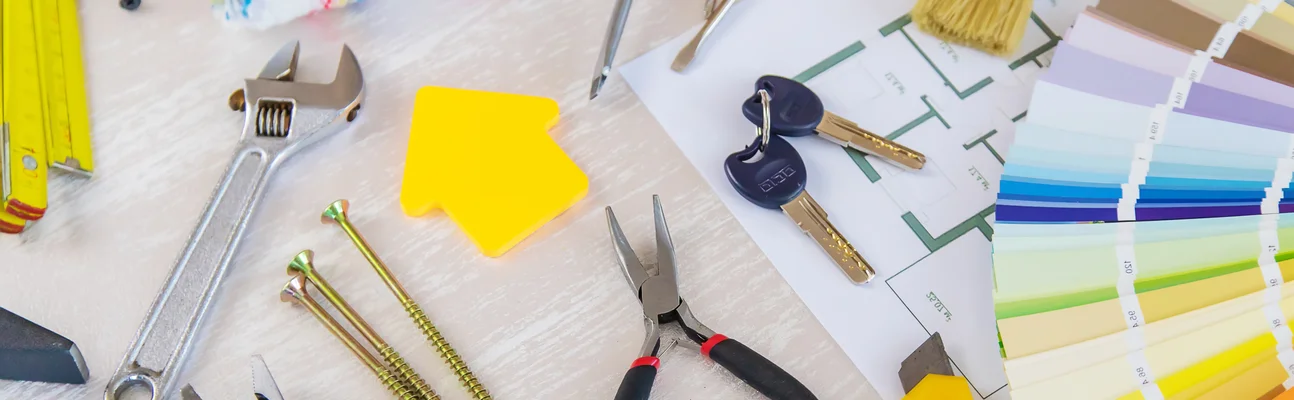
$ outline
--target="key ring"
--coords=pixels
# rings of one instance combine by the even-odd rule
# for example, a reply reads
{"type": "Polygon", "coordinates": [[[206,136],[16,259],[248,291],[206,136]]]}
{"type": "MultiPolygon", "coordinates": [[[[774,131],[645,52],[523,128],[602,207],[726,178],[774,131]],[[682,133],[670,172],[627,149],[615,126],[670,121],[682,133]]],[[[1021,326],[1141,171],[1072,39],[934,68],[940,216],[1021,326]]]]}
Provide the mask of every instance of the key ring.
{"type": "Polygon", "coordinates": [[[771,135],[771,97],[766,89],[759,89],[757,93],[760,97],[760,101],[762,106],[762,126],[757,127],[757,138],[762,138],[759,149],[760,153],[765,150],[769,143],[771,135]]]}

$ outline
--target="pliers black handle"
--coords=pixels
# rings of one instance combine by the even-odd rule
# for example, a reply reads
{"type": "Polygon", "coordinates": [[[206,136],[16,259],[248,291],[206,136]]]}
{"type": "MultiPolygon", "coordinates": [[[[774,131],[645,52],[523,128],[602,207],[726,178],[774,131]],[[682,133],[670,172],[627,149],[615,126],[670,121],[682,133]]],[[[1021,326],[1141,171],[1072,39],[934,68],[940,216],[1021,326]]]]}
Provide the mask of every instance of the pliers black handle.
{"type": "MultiPolygon", "coordinates": [[[[702,344],[700,353],[714,361],[765,396],[773,400],[817,400],[812,392],[794,377],[768,359],[736,340],[728,338],[721,334],[715,334],[702,344]]],[[[626,373],[614,400],[648,400],[651,390],[659,365],[659,358],[652,356],[637,358],[626,373]]]]}

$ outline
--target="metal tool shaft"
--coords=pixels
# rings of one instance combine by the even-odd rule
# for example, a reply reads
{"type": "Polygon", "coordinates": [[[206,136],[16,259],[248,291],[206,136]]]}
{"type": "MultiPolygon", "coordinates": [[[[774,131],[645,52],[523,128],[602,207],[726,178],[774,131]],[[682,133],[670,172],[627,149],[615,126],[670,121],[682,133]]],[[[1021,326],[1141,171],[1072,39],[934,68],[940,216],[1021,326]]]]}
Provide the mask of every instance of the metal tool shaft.
{"type": "Polygon", "coordinates": [[[214,294],[234,255],[248,221],[262,196],[266,181],[274,167],[276,155],[253,144],[245,144],[235,156],[192,234],[189,242],[153,304],[152,309],[105,393],[106,400],[114,400],[130,385],[142,385],[150,391],[154,400],[160,400],[176,388],[178,371],[191,350],[194,337],[203,321],[214,294]]]}
{"type": "Polygon", "coordinates": [[[321,220],[326,223],[335,223],[340,226],[398,300],[414,322],[432,345],[454,372],[462,384],[476,400],[491,400],[492,397],[453,348],[434,325],[422,309],[407,292],[385,264],[376,254],[350,221],[347,214],[349,203],[345,200],[337,200],[329,205],[324,211],[321,220]]]}
{"type": "Polygon", "coordinates": [[[596,68],[591,87],[590,100],[597,97],[604,83],[611,72],[615,55],[617,51],[627,20],[633,0],[617,0],[608,26],[599,58],[599,63],[596,68]]]}

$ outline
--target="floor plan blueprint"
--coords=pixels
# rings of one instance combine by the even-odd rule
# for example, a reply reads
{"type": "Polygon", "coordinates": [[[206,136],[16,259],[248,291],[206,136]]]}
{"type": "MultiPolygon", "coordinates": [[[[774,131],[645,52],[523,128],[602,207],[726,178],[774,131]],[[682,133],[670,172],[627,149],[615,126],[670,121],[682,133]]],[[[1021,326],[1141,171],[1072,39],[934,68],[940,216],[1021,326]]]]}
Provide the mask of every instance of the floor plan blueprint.
{"type": "Polygon", "coordinates": [[[1050,61],[1050,53],[1079,12],[1094,1],[1036,1],[1022,46],[1012,57],[999,58],[938,40],[918,30],[907,14],[913,3],[901,1],[757,0],[736,5],[690,70],[680,75],[667,69],[689,33],[622,67],[622,73],[645,104],[810,309],[885,399],[902,397],[896,374],[900,361],[929,335],[941,332],[957,372],[967,377],[979,399],[1007,398],[993,316],[990,244],[997,187],[1016,122],[1024,120],[1033,83],[1050,61]],[[865,286],[850,285],[821,250],[783,215],[749,204],[734,191],[724,177],[722,159],[752,141],[755,128],[741,116],[738,104],[752,93],[755,78],[768,74],[790,77],[814,89],[829,110],[927,155],[923,170],[907,172],[817,138],[790,138],[807,163],[810,191],[829,214],[831,220],[879,272],[877,279],[865,286]]]}

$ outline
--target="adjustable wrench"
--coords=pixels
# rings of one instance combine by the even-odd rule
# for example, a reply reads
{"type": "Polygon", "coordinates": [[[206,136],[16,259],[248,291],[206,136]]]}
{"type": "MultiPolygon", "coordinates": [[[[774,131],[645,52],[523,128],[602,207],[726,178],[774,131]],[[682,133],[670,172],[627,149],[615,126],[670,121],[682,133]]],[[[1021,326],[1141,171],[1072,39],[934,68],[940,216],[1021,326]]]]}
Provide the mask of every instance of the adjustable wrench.
{"type": "Polygon", "coordinates": [[[365,88],[359,64],[349,47],[344,46],[334,81],[330,84],[294,83],[300,44],[293,41],[278,51],[255,79],[245,79],[245,87],[234,93],[230,105],[245,112],[244,126],[232,160],[153,305],[119,367],[107,385],[104,400],[116,400],[131,387],[146,389],[154,400],[173,397],[182,368],[213,297],[235,254],[246,225],[264,192],[271,175],[289,156],[318,139],[339,131],[357,116],[365,88]]]}

